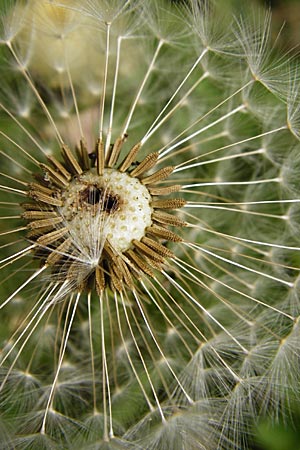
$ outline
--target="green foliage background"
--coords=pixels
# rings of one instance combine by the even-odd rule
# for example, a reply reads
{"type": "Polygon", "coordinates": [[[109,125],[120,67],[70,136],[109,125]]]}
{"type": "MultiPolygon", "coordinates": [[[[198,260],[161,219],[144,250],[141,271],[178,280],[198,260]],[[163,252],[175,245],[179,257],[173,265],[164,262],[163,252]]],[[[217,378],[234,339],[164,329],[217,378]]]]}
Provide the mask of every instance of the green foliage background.
{"type": "MultiPolygon", "coordinates": [[[[269,1],[263,0],[250,0],[256,7],[255,3],[260,4],[271,9],[272,15],[272,21],[273,37],[277,46],[293,53],[300,56],[300,0],[273,0],[269,1]]],[[[298,404],[294,406],[295,412],[292,417],[287,417],[285,422],[273,427],[272,423],[265,422],[261,423],[257,436],[257,446],[252,450],[300,450],[300,400],[298,404]]],[[[243,0],[230,0],[234,9],[238,9],[243,7],[243,0]]],[[[228,1],[224,0],[224,9],[228,5],[228,1]]]]}
{"type": "MultiPolygon", "coordinates": [[[[232,7],[238,14],[238,10],[242,8],[244,2],[251,2],[255,8],[257,3],[264,6],[270,7],[272,12],[273,34],[277,46],[287,48],[296,55],[300,50],[300,0],[275,0],[271,1],[259,0],[223,0],[224,8],[232,7]],[[278,33],[280,33],[277,40],[278,33]]],[[[253,450],[300,450],[300,403],[294,407],[296,411],[292,417],[287,417],[285,422],[273,427],[272,423],[265,422],[261,423],[257,436],[257,443],[253,450]]],[[[4,3],[0,2],[0,8],[2,8],[4,3]]]]}
{"type": "MultiPolygon", "coordinates": [[[[271,8],[272,14],[272,21],[273,37],[277,46],[300,56],[300,0],[273,0],[269,1],[263,0],[250,0],[256,7],[255,3],[271,8]]],[[[295,405],[295,412],[292,417],[288,417],[285,422],[274,427],[271,423],[265,422],[261,423],[257,436],[257,444],[253,450],[300,450],[300,400],[299,404],[295,405]]],[[[243,7],[243,0],[229,0],[233,8],[237,10],[243,7]]],[[[224,0],[224,8],[228,5],[228,1],[224,0]]]]}

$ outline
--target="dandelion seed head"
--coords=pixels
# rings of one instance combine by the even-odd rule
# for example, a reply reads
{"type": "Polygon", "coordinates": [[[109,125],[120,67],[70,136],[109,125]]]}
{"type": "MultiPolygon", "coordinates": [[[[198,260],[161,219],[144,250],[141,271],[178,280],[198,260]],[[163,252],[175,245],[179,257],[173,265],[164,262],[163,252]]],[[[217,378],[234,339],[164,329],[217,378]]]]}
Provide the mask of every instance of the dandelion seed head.
{"type": "MultiPolygon", "coordinates": [[[[167,248],[153,239],[152,235],[174,240],[173,234],[156,225],[155,209],[172,209],[183,206],[185,202],[179,199],[161,200],[156,196],[152,197],[151,192],[157,194],[161,189],[154,186],[168,177],[173,171],[173,167],[167,167],[147,175],[147,171],[156,164],[158,154],[152,153],[127,174],[126,170],[131,167],[131,161],[141,145],[132,148],[132,156],[126,157],[118,170],[111,168],[121,149],[122,139],[110,148],[111,155],[107,162],[108,168],[104,167],[103,147],[100,141],[96,145],[97,153],[89,155],[83,141],[81,141],[82,160],[77,161],[69,148],[63,145],[62,150],[65,162],[62,164],[52,157],[48,157],[50,165],[41,164],[44,174],[40,183],[30,183],[28,195],[34,202],[24,204],[23,218],[27,220],[29,232],[27,237],[36,243],[36,256],[53,268],[55,275],[62,283],[65,275],[71,289],[76,286],[81,290],[90,286],[90,277],[95,278],[96,289],[102,291],[106,284],[106,273],[110,273],[112,289],[123,290],[123,282],[128,286],[132,285],[131,269],[138,273],[142,270],[152,276],[151,265],[158,268],[164,262],[164,258],[173,254],[167,248]],[[96,163],[96,168],[91,167],[96,163]]],[[[165,223],[164,218],[159,221],[165,223]]]]}
{"type": "Polygon", "coordinates": [[[7,27],[3,31],[3,84],[0,90],[0,192],[1,254],[0,309],[1,316],[0,411],[6,432],[0,432],[8,448],[96,448],[236,450],[250,446],[257,420],[266,413],[277,419],[297,394],[299,358],[299,184],[297,115],[298,95],[297,63],[270,46],[270,13],[251,14],[245,5],[243,15],[224,14],[224,3],[190,0],[186,2],[79,0],[32,1],[25,3],[6,2],[7,27]]]}

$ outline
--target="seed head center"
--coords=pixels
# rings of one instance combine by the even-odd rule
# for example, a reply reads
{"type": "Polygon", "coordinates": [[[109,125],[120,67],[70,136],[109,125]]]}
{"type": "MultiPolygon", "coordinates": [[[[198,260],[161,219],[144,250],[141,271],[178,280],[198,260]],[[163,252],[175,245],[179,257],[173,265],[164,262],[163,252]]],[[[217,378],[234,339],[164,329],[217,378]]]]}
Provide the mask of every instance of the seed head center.
{"type": "Polygon", "coordinates": [[[91,169],[83,174],[74,178],[62,195],[63,206],[61,208],[60,213],[64,220],[69,231],[73,238],[82,244],[90,253],[95,251],[89,246],[97,244],[100,248],[103,241],[108,240],[116,252],[123,252],[131,248],[133,239],[140,240],[145,234],[145,229],[153,224],[151,217],[153,210],[151,206],[151,196],[148,190],[137,178],[131,177],[126,173],[122,173],[115,169],[106,168],[102,176],[97,174],[95,169],[91,169]]]}

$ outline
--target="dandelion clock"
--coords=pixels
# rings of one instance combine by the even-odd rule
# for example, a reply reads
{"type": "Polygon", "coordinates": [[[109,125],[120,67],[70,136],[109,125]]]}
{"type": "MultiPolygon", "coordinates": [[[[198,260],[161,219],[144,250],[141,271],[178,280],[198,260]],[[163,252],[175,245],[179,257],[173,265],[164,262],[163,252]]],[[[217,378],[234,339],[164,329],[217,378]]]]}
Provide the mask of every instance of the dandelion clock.
{"type": "Polygon", "coordinates": [[[164,1],[114,0],[4,1],[1,13],[0,173],[1,277],[0,281],[1,347],[0,378],[0,450],[84,449],[211,450],[251,449],[258,421],[266,417],[275,421],[288,414],[299,397],[299,221],[300,217],[299,76],[296,59],[279,53],[270,44],[270,14],[248,10],[235,17],[217,2],[189,0],[181,4],[164,1]]]}

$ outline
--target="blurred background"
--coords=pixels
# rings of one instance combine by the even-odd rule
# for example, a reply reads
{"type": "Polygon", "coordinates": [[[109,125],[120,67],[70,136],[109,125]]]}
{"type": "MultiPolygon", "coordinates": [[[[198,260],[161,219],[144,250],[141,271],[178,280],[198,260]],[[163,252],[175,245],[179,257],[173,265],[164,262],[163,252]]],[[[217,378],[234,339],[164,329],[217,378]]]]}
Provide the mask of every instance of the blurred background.
{"type": "Polygon", "coordinates": [[[294,52],[299,54],[300,48],[299,49],[300,39],[300,0],[228,0],[231,2],[238,8],[242,8],[243,3],[248,4],[254,3],[254,5],[257,3],[271,9],[272,13],[273,29],[273,35],[275,39],[280,31],[278,43],[284,47],[288,46],[294,52]]]}
{"type": "MultiPolygon", "coordinates": [[[[282,48],[290,52],[298,58],[300,63],[300,0],[218,0],[224,4],[224,9],[231,7],[237,12],[247,5],[248,7],[253,4],[253,9],[259,5],[270,8],[272,15],[272,37],[279,49],[282,48]]],[[[281,420],[275,425],[267,421],[260,423],[254,444],[250,450],[300,450],[300,401],[296,401],[292,408],[293,413],[281,420]]],[[[0,0],[0,9],[4,2],[6,0],[0,0]]],[[[185,0],[169,0],[177,3],[185,0]]],[[[300,394],[296,397],[300,398],[300,394]]]]}
{"type": "MultiPolygon", "coordinates": [[[[272,15],[272,37],[278,48],[289,52],[299,59],[300,65],[300,0],[221,0],[224,4],[224,9],[230,3],[235,10],[243,9],[243,4],[248,5],[253,3],[254,9],[258,5],[265,7],[270,8],[272,15]]],[[[262,422],[259,427],[254,444],[251,450],[300,450],[300,401],[299,399],[292,407],[293,413],[288,417],[283,418],[275,425],[267,421],[262,422]]],[[[298,392],[297,398],[300,399],[298,392]]]]}
{"type": "MultiPolygon", "coordinates": [[[[259,7],[270,9],[272,17],[272,39],[279,52],[287,53],[299,60],[299,68],[300,66],[300,0],[218,0],[218,4],[223,3],[225,12],[230,7],[236,15],[246,7],[255,10],[259,7]]],[[[260,423],[254,442],[250,450],[300,450],[300,386],[295,388],[295,405],[290,405],[292,411],[290,415],[280,419],[276,425],[266,421],[260,423]]],[[[175,3],[185,2],[187,0],[169,0],[175,3]]],[[[246,450],[242,448],[238,450],[246,450]]]]}
{"type": "MultiPolygon", "coordinates": [[[[253,4],[253,8],[257,8],[258,5],[265,8],[269,8],[272,12],[273,34],[274,40],[278,38],[278,45],[285,47],[287,47],[296,54],[299,54],[300,48],[299,46],[300,42],[300,0],[219,0],[219,2],[224,4],[224,8],[228,8],[228,4],[236,11],[242,10],[244,5],[248,7],[253,4]],[[278,33],[280,33],[279,39],[278,37],[278,33]]],[[[174,3],[183,3],[187,0],[169,0],[174,3]]]]}
{"type": "Polygon", "coordinates": [[[281,40],[288,42],[290,46],[296,50],[294,51],[299,53],[300,33],[300,0],[273,0],[268,3],[272,10],[272,14],[274,22],[274,32],[279,31],[282,26],[282,23],[284,23],[283,33],[281,37],[281,40]]]}
{"type": "MultiPolygon", "coordinates": [[[[272,37],[278,48],[289,52],[299,59],[300,65],[300,0],[222,0],[227,7],[230,2],[233,8],[237,10],[243,8],[243,3],[248,5],[253,3],[253,7],[260,5],[271,9],[272,15],[272,37]]],[[[299,399],[292,407],[293,413],[288,417],[283,418],[275,425],[266,421],[260,424],[256,438],[256,442],[250,450],[300,450],[300,401],[299,399]]],[[[300,399],[298,392],[297,398],[300,399]]]]}

